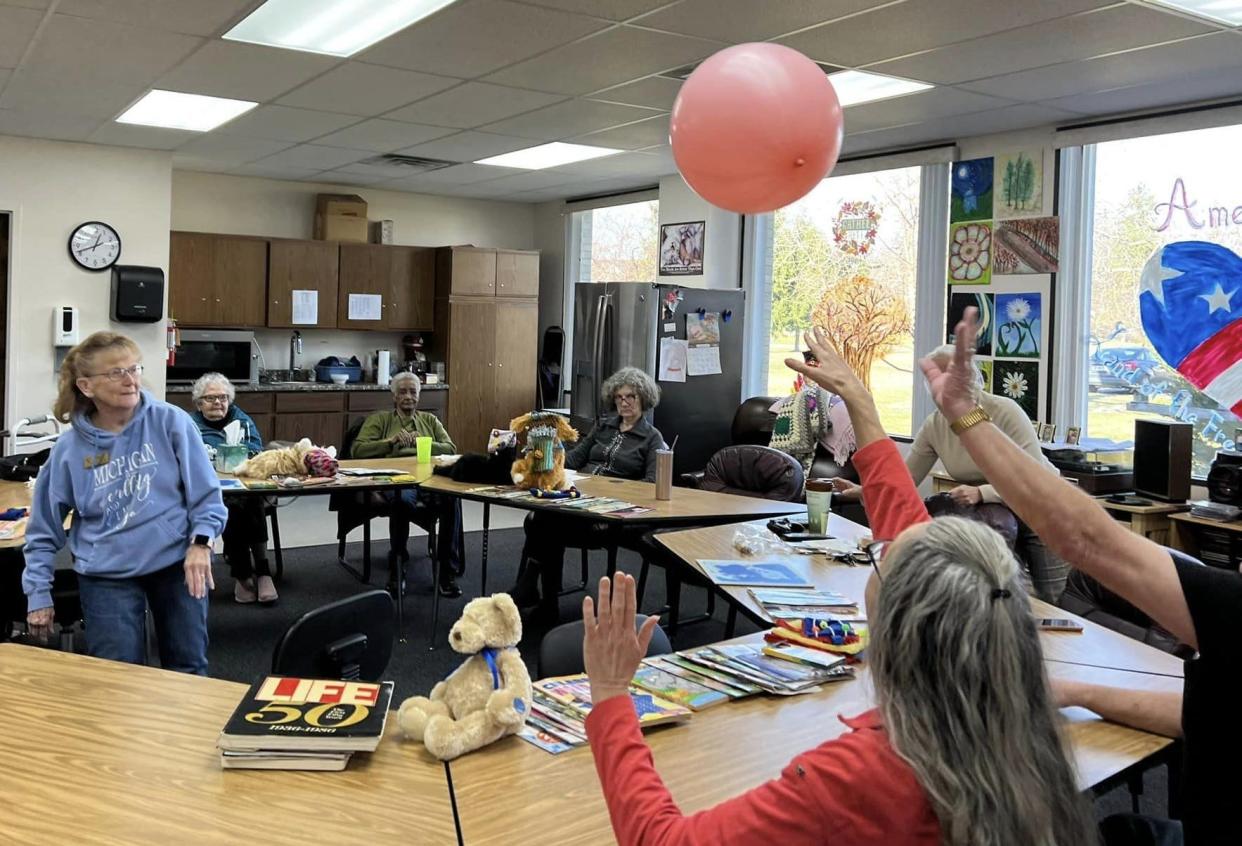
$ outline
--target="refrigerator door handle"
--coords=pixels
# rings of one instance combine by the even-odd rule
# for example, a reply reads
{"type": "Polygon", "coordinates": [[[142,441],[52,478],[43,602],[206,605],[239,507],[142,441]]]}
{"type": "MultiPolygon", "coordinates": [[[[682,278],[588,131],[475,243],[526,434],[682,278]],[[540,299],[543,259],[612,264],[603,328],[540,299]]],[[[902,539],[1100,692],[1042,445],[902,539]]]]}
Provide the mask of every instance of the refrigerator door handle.
{"type": "Polygon", "coordinates": [[[598,419],[600,410],[598,397],[601,381],[601,364],[607,295],[600,295],[597,300],[597,304],[595,324],[595,335],[593,346],[591,396],[589,406],[592,410],[592,420],[598,419]]]}

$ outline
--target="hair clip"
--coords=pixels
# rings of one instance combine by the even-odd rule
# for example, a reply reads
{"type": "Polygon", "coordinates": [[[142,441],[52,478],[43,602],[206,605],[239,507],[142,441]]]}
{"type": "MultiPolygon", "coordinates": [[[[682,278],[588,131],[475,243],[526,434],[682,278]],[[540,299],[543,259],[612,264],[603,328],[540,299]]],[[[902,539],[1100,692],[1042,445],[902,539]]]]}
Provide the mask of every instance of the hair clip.
{"type": "Polygon", "coordinates": [[[1000,588],[992,590],[991,597],[994,600],[1004,598],[1008,598],[1011,596],[1011,592],[1006,588],[1000,588]]]}

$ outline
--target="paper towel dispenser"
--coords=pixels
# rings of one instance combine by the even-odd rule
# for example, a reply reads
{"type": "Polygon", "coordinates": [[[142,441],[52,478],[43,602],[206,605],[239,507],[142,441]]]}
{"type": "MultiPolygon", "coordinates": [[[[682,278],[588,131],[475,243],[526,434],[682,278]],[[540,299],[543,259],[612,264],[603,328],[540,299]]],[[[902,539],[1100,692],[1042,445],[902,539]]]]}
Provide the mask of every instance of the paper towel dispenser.
{"type": "Polygon", "coordinates": [[[111,296],[111,320],[118,322],[157,322],[163,318],[164,287],[164,274],[162,269],[157,267],[130,266],[114,265],[112,269],[111,296]]]}

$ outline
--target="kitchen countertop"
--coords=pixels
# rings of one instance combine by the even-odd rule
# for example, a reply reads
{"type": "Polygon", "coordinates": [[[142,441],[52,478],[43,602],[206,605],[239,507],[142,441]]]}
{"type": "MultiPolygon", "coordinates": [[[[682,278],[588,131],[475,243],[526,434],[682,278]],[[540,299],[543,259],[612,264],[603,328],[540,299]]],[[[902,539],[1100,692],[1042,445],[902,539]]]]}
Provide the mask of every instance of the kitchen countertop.
{"type": "MultiPolygon", "coordinates": [[[[390,386],[381,386],[374,383],[347,383],[343,386],[332,383],[310,382],[276,382],[278,383],[234,384],[235,393],[278,392],[313,392],[336,391],[391,391],[390,386]]],[[[187,394],[191,392],[191,384],[168,384],[165,390],[165,394],[187,394]]],[[[423,384],[422,391],[448,390],[449,385],[445,383],[423,384]]]]}

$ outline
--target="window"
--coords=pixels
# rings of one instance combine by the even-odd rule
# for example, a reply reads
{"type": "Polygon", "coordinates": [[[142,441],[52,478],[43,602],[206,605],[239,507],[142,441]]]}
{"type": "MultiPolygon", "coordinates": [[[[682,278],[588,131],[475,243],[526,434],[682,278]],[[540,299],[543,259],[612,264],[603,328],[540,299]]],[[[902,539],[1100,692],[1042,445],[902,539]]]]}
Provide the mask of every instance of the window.
{"type": "Polygon", "coordinates": [[[1093,250],[1090,295],[1086,434],[1123,441],[1132,439],[1135,418],[1176,419],[1193,424],[1193,473],[1205,477],[1217,449],[1232,441],[1240,423],[1230,410],[1242,397],[1236,357],[1212,354],[1229,348],[1227,327],[1242,315],[1242,260],[1229,252],[1242,254],[1242,172],[1235,167],[1233,152],[1242,141],[1242,125],[1097,144],[1091,238],[1093,250]],[[1185,241],[1209,242],[1209,247],[1195,255],[1193,267],[1170,251],[1161,267],[1148,262],[1158,248],[1185,241]],[[1181,371],[1191,374],[1205,390],[1198,389],[1181,371]]]}
{"type": "Polygon", "coordinates": [[[765,262],[771,296],[765,394],[782,395],[792,392],[794,375],[784,364],[785,357],[801,355],[801,332],[816,323],[828,328],[842,355],[866,381],[875,395],[883,424],[890,434],[909,435],[912,430],[911,404],[914,381],[914,305],[918,248],[921,167],[913,167],[828,178],[801,200],[776,212],[772,217],[769,261],[765,262]]]}
{"type": "Polygon", "coordinates": [[[573,231],[577,238],[577,273],[572,282],[657,281],[658,226],[659,204],[657,199],[574,212],[573,231]]]}

